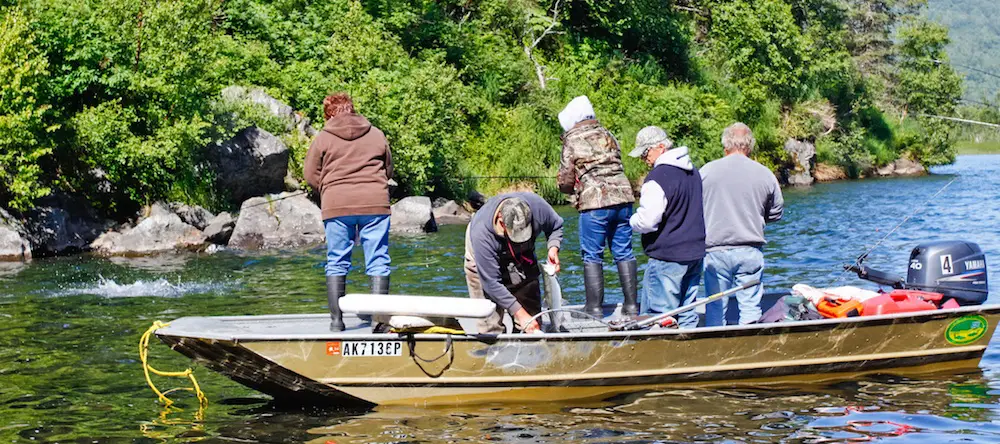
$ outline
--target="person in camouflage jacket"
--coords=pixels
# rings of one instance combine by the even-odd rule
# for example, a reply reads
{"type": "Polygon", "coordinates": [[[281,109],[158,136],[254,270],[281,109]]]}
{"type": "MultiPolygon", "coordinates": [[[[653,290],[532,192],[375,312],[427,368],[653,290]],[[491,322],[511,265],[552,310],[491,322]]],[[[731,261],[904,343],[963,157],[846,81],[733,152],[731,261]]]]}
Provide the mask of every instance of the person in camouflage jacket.
{"type": "Polygon", "coordinates": [[[603,274],[603,253],[610,241],[610,249],[618,268],[624,299],[622,314],[628,316],[638,315],[637,294],[636,259],[632,250],[632,230],[628,222],[633,212],[634,194],[630,183],[624,173],[619,144],[612,134],[597,121],[591,104],[585,95],[572,100],[558,116],[564,130],[561,162],[557,180],[560,191],[575,197],[575,206],[580,213],[579,236],[583,259],[586,296],[585,312],[603,318],[604,281],[603,274]]]}

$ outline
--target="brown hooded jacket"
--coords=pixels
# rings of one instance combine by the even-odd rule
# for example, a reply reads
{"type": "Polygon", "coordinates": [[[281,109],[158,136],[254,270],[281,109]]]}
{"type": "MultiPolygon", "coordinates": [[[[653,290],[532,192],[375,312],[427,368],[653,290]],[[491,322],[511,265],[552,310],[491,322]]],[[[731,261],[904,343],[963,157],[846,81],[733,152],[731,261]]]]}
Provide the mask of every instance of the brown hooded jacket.
{"type": "Polygon", "coordinates": [[[353,215],[390,215],[388,181],[392,176],[391,154],[384,133],[359,114],[350,113],[335,116],[327,121],[323,130],[316,136],[307,153],[304,163],[304,176],[309,185],[320,192],[322,215],[323,220],[337,217],[353,215]]]}

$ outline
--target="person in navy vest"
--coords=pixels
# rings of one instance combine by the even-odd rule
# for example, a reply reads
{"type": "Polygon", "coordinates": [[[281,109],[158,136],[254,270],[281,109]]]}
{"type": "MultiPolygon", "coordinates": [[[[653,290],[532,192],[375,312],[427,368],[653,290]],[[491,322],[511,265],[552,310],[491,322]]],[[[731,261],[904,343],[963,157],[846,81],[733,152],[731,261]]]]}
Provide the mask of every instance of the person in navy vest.
{"type": "MultiPolygon", "coordinates": [[[[702,197],[702,179],[691,161],[687,147],[674,148],[664,129],[649,125],[637,134],[635,149],[628,154],[632,157],[641,158],[652,168],[641,189],[639,208],[630,219],[631,228],[642,235],[642,246],[649,259],[645,271],[640,305],[643,314],[661,313],[695,302],[701,277],[706,248],[706,235],[702,197]]],[[[680,328],[695,328],[699,317],[692,309],[677,316],[680,328]]]]}

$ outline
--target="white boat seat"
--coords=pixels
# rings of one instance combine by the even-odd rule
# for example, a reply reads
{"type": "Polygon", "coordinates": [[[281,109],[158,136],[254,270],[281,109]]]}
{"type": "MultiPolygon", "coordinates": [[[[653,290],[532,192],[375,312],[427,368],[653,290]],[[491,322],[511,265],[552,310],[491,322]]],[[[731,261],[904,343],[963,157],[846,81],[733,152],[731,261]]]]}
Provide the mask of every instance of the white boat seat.
{"type": "Polygon", "coordinates": [[[447,317],[484,319],[496,311],[496,305],[490,300],[452,297],[396,295],[360,294],[351,293],[340,299],[340,306],[343,312],[373,315],[397,315],[438,318],[447,317]]]}

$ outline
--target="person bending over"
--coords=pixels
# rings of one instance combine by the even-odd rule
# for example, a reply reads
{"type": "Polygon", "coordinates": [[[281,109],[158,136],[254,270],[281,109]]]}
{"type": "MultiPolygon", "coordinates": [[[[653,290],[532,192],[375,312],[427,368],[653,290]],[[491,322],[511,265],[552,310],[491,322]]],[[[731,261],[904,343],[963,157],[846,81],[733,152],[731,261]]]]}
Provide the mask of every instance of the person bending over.
{"type": "Polygon", "coordinates": [[[537,320],[527,321],[541,311],[540,272],[535,252],[535,239],[543,232],[547,237],[548,261],[559,268],[559,251],[563,235],[563,220],[548,203],[536,194],[528,192],[516,192],[496,196],[488,200],[474,215],[466,230],[465,273],[470,297],[476,299],[489,299],[498,305],[496,311],[478,324],[479,334],[504,334],[503,313],[508,313],[513,319],[515,332],[533,333],[540,328],[537,320]]]}

